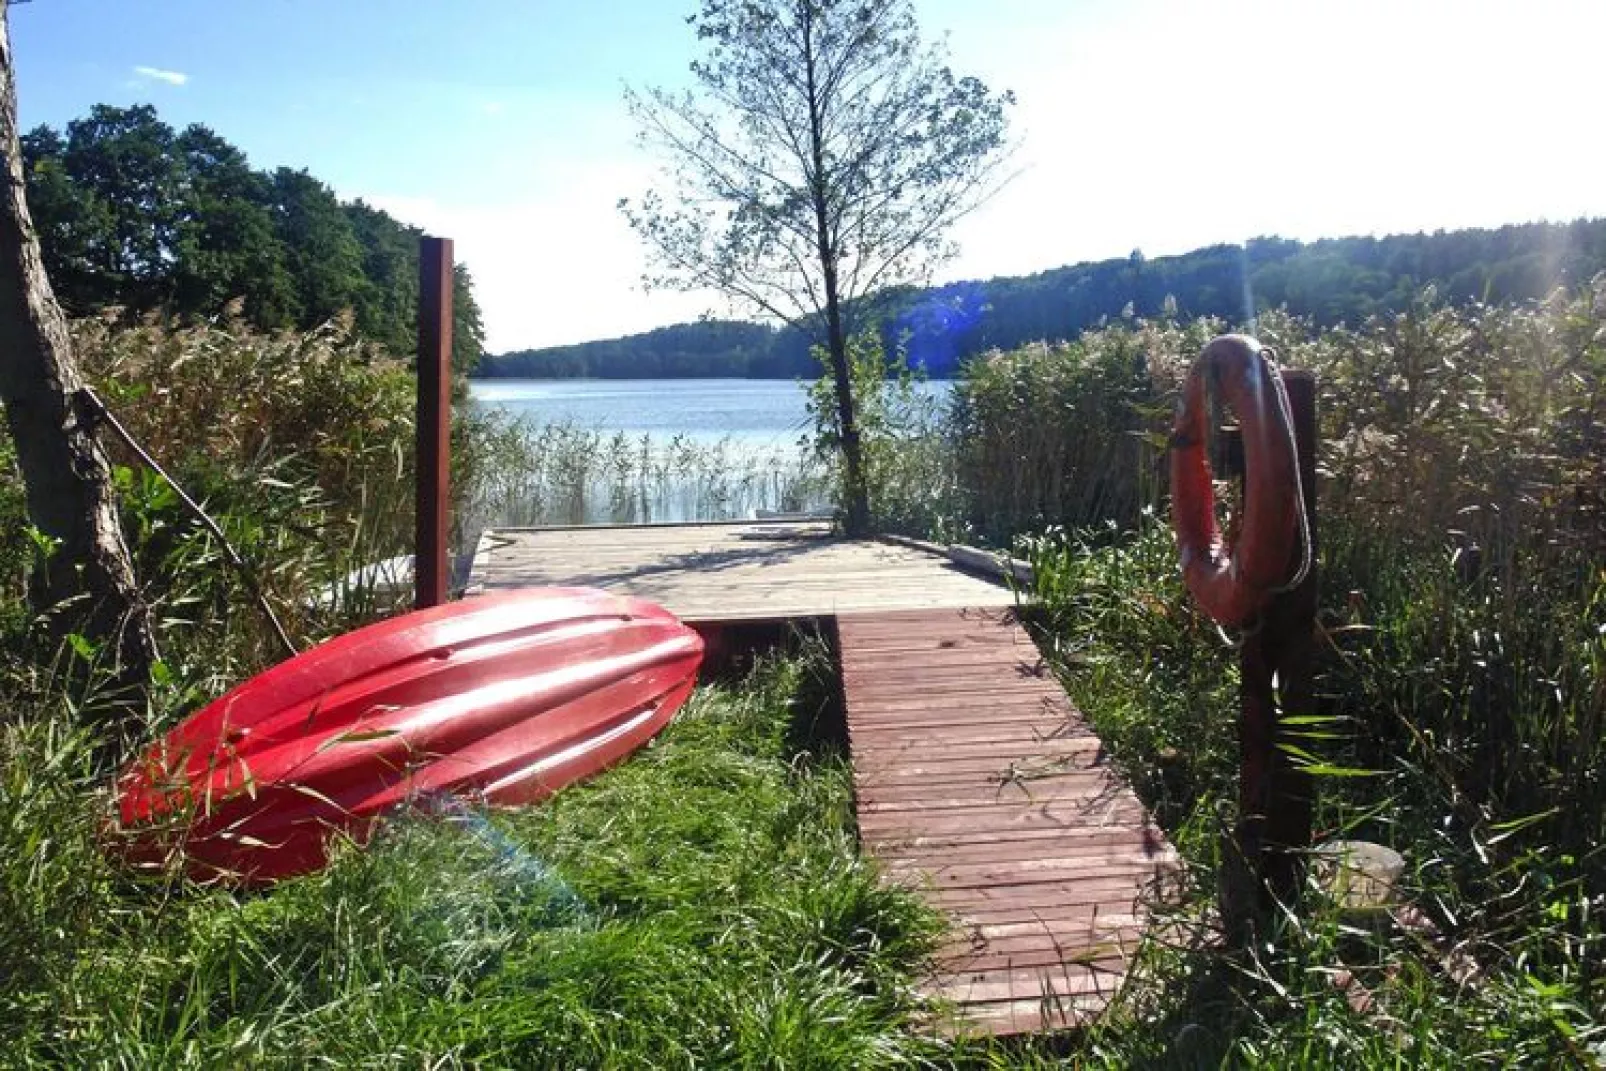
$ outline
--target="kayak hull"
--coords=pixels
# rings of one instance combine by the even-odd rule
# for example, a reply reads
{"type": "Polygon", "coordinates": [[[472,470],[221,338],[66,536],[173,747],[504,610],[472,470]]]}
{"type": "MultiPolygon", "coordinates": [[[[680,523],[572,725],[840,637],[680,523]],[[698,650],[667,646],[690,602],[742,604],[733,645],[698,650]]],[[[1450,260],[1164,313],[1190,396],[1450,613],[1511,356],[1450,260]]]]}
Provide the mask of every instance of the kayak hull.
{"type": "Polygon", "coordinates": [[[327,840],[336,830],[361,842],[382,815],[412,801],[450,795],[510,806],[537,802],[566,785],[600,771],[643,745],[671,720],[694,686],[704,647],[697,634],[656,604],[590,589],[553,588],[498,593],[403,615],[331,640],[240,685],[172,730],[129,768],[119,782],[118,819],[130,857],[149,863],[166,860],[177,849],[194,877],[268,881],[316,870],[327,861],[327,840]]]}

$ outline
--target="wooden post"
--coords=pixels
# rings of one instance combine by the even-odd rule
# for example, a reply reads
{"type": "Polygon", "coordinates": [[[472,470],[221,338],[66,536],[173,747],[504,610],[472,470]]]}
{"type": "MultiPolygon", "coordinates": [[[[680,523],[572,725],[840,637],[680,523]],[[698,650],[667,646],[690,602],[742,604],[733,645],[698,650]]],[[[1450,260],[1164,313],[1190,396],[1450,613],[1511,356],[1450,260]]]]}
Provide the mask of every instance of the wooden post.
{"type": "MultiPolygon", "coordinates": [[[[1278,744],[1281,718],[1314,714],[1315,621],[1317,606],[1316,428],[1314,375],[1306,371],[1286,370],[1282,373],[1291,406],[1310,543],[1310,568],[1300,585],[1273,598],[1261,615],[1260,623],[1244,642],[1240,652],[1242,706],[1239,727],[1241,761],[1238,823],[1232,852],[1227,853],[1228,887],[1223,890],[1223,908],[1229,939],[1241,945],[1247,942],[1276,901],[1291,906],[1298,898],[1303,881],[1305,859],[1312,842],[1312,780],[1278,744]]],[[[1300,545],[1288,573],[1296,571],[1307,550],[1300,545]]]]}
{"type": "Polygon", "coordinates": [[[449,509],[450,359],[452,345],[454,272],[453,243],[449,239],[423,237],[420,242],[416,441],[415,609],[443,604],[447,600],[449,576],[447,549],[449,509]]]}

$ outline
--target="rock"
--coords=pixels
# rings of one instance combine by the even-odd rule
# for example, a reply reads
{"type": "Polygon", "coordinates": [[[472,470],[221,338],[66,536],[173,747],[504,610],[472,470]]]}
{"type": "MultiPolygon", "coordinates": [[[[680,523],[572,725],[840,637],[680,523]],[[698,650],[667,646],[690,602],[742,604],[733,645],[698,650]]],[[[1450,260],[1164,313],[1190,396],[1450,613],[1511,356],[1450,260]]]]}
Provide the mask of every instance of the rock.
{"type": "Polygon", "coordinates": [[[1405,859],[1398,851],[1378,843],[1356,840],[1335,840],[1319,846],[1314,852],[1313,873],[1318,883],[1343,910],[1367,913],[1389,909],[1400,902],[1398,884],[1405,870],[1405,859]]]}

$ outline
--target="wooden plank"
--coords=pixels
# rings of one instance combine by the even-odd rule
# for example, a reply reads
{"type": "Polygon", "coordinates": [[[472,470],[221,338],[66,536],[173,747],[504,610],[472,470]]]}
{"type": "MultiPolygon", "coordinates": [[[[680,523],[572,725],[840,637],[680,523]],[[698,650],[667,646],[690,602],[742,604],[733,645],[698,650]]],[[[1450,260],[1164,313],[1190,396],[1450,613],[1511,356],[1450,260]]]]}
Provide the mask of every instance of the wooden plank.
{"type": "Polygon", "coordinates": [[[1023,755],[1046,758],[1067,755],[1101,756],[1105,750],[1102,740],[1087,732],[1050,733],[1042,731],[1042,722],[1024,719],[1019,721],[997,722],[983,726],[937,722],[886,731],[856,733],[851,740],[855,754],[862,756],[867,769],[937,758],[1005,760],[1017,759],[1023,755]]]}
{"type": "Polygon", "coordinates": [[[974,745],[977,752],[948,750],[933,746],[878,751],[873,749],[864,757],[861,776],[882,785],[916,781],[927,783],[934,779],[961,780],[975,777],[1026,780],[1062,773],[1102,768],[1101,747],[1096,740],[1083,737],[1046,742],[1007,742],[1003,745],[974,745]],[[1003,750],[1013,745],[1013,753],[1003,750]]]}
{"type": "Polygon", "coordinates": [[[512,526],[496,529],[503,533],[638,533],[647,534],[669,530],[704,529],[713,531],[733,529],[799,528],[814,529],[824,533],[830,532],[832,527],[830,521],[813,521],[789,519],[756,519],[747,519],[682,522],[649,522],[609,523],[574,525],[512,526]]]}
{"type": "MultiPolygon", "coordinates": [[[[1055,720],[1073,719],[1084,725],[1070,707],[1058,698],[1023,689],[1010,695],[983,694],[979,697],[967,693],[923,692],[914,686],[894,693],[855,688],[862,700],[874,700],[878,708],[895,712],[901,710],[913,713],[924,713],[934,717],[945,716],[951,719],[963,714],[977,715],[982,712],[1032,713],[1041,718],[1055,720]]],[[[882,728],[883,724],[878,720],[875,724],[862,726],[867,732],[882,728]]],[[[982,723],[984,719],[976,718],[975,723],[982,723]]]]}
{"type": "Polygon", "coordinates": [[[1096,739],[1080,719],[1067,712],[1044,711],[1039,706],[978,708],[967,706],[959,710],[933,705],[934,709],[921,711],[915,701],[895,704],[884,702],[886,722],[870,726],[853,726],[849,742],[864,747],[868,755],[901,749],[964,744],[978,746],[1009,744],[1024,749],[1043,748],[1057,743],[1096,739]]]}
{"type": "Polygon", "coordinates": [[[1098,1013],[1117,989],[1143,931],[1145,896],[1176,864],[1176,856],[1131,790],[1110,767],[1102,744],[1077,711],[1009,608],[968,608],[840,616],[837,629],[861,839],[887,881],[911,889],[948,914],[953,924],[926,992],[954,1004],[954,1031],[1003,1034],[1066,1027],[1098,1013]]]}
{"type": "Polygon", "coordinates": [[[1125,972],[1124,957],[1113,956],[1088,963],[1062,963],[1056,966],[993,969],[955,974],[937,985],[937,995],[967,1003],[1042,999],[1046,997],[1074,997],[1098,995],[1110,1000],[1118,989],[1125,972]]]}
{"type": "Polygon", "coordinates": [[[1073,1028],[1085,1024],[1104,1011],[1110,998],[1095,994],[1070,998],[1057,998],[1048,1004],[1037,998],[1014,1001],[978,1001],[967,1004],[965,1018],[957,1022],[945,1024],[950,1033],[963,1036],[1000,1035],[1015,1035],[1073,1028]]]}
{"type": "Polygon", "coordinates": [[[1099,791],[1100,787],[1111,788],[1106,770],[1093,770],[1074,775],[1064,775],[1032,781],[1014,780],[1003,774],[982,780],[958,782],[939,781],[930,785],[912,784],[881,784],[871,781],[859,786],[856,795],[865,814],[894,811],[970,809],[994,806],[1001,803],[1038,805],[1080,801],[1091,791],[1099,791]]]}
{"type": "Polygon", "coordinates": [[[1053,906],[1098,905],[1102,908],[1118,912],[1131,912],[1142,902],[1144,881],[1134,870],[1102,877],[1009,885],[985,885],[932,888],[927,884],[906,882],[903,887],[921,890],[923,896],[935,906],[948,911],[1001,910],[1038,910],[1053,906]]]}
{"type": "Polygon", "coordinates": [[[949,769],[931,766],[912,766],[893,771],[881,767],[865,772],[858,798],[884,803],[907,799],[921,800],[962,798],[982,802],[1019,793],[1030,799],[1063,798],[1066,789],[1080,793],[1086,786],[1072,779],[1077,775],[1107,776],[1107,771],[1091,763],[1068,761],[1049,764],[1027,759],[1003,763],[993,760],[983,769],[949,769]]]}
{"type": "Polygon", "coordinates": [[[1141,804],[1118,800],[1109,805],[1096,807],[1074,801],[1037,802],[1027,806],[1014,800],[921,814],[917,824],[912,824],[908,810],[891,809],[871,813],[859,812],[860,833],[868,843],[885,836],[907,836],[912,833],[937,834],[986,828],[999,831],[1024,828],[1071,829],[1105,826],[1134,828],[1148,817],[1141,804]]]}
{"type": "Polygon", "coordinates": [[[1102,846],[1103,854],[1078,855],[1022,859],[1018,853],[1001,853],[995,858],[961,862],[945,862],[933,871],[920,860],[910,859],[884,867],[884,873],[894,881],[904,876],[924,881],[936,889],[979,889],[1099,881],[1116,876],[1132,874],[1149,876],[1172,860],[1137,853],[1112,851],[1110,846],[1102,846]]]}
{"type": "MultiPolygon", "coordinates": [[[[895,652],[905,664],[914,664],[946,666],[995,664],[999,659],[999,650],[1006,645],[997,643],[974,643],[946,647],[936,644],[902,647],[895,652]]],[[[888,652],[886,648],[869,655],[861,649],[842,652],[844,670],[851,671],[861,666],[872,669],[880,668],[888,652]]],[[[1035,649],[1029,652],[1019,650],[1016,644],[1008,644],[1007,650],[1014,652],[1022,663],[1035,662],[1035,649]]]]}
{"type": "Polygon", "coordinates": [[[1035,918],[1021,922],[977,922],[957,927],[945,948],[952,948],[969,954],[983,950],[1008,950],[1027,947],[1027,941],[1063,943],[1085,934],[1101,935],[1111,931],[1135,931],[1141,928],[1143,917],[1136,913],[1101,912],[1087,908],[1078,914],[1059,918],[1035,918]]]}
{"type": "Polygon", "coordinates": [[[856,733],[852,740],[855,752],[863,761],[867,770],[928,760],[958,762],[997,759],[1019,759],[1023,754],[1040,759],[1062,756],[1095,757],[1103,751],[1102,741],[1090,732],[1045,737],[1031,732],[1030,724],[996,723],[981,726],[967,725],[949,726],[937,723],[945,732],[935,733],[928,729],[916,729],[902,733],[863,731],[856,733]]]}
{"type": "MultiPolygon", "coordinates": [[[[943,951],[950,971],[957,976],[1010,974],[1022,971],[1061,971],[1065,968],[1068,953],[1067,944],[1045,939],[1032,945],[1014,943],[1008,949],[969,951],[962,948],[950,948],[943,951]]],[[[1079,934],[1074,938],[1079,961],[1103,962],[1111,972],[1124,969],[1125,958],[1135,953],[1141,938],[1141,928],[1129,927],[1123,930],[1096,931],[1079,934]]]]}
{"type": "Polygon", "coordinates": [[[991,932],[995,930],[1015,930],[1021,927],[1056,927],[1064,925],[1085,924],[1090,919],[1104,917],[1115,919],[1134,918],[1143,923],[1146,918],[1143,912],[1130,908],[1122,909],[1110,904],[1094,902],[1050,904],[1022,904],[986,905],[969,908],[957,908],[952,912],[956,922],[953,933],[991,932]]]}
{"type": "Polygon", "coordinates": [[[869,814],[894,811],[965,810],[993,807],[1001,803],[1042,806],[1057,804],[1074,804],[1091,811],[1105,795],[1118,795],[1119,783],[1107,770],[1100,769],[1031,782],[998,781],[994,783],[959,786],[937,785],[923,788],[881,787],[871,784],[861,786],[858,792],[861,813],[869,814]]]}
{"type": "Polygon", "coordinates": [[[945,858],[959,860],[976,857],[992,857],[991,853],[1006,850],[1028,852],[1049,849],[1054,845],[1086,842],[1092,844],[1118,845],[1138,842],[1152,855],[1161,856],[1168,848],[1161,833],[1156,829],[1133,826],[1070,828],[969,829],[950,834],[918,836],[900,840],[889,838],[879,840],[870,851],[878,860],[893,860],[941,851],[945,858]],[[1039,841],[1039,845],[1002,846],[1019,841],[1039,841]]]}

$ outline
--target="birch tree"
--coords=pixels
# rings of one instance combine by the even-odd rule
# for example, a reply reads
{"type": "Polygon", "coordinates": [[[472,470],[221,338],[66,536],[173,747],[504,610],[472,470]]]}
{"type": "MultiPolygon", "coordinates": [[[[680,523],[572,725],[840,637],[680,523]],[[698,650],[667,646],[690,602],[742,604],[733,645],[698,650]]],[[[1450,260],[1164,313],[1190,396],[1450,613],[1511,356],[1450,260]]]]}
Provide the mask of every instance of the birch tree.
{"type": "Polygon", "coordinates": [[[909,0],[705,0],[689,21],[706,54],[691,66],[694,88],[678,93],[658,88],[626,93],[644,143],[661,157],[663,185],[620,207],[648,247],[652,265],[648,286],[718,291],[762,316],[807,327],[824,350],[834,388],[848,533],[863,534],[870,516],[848,341],[869,322],[875,295],[893,286],[923,282],[954,252],[947,230],[995,190],[1006,146],[1008,93],[994,94],[982,81],[953,73],[942,48],[923,45],[909,0]]]}

